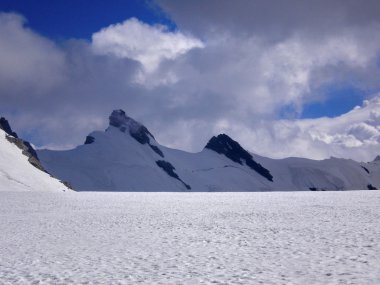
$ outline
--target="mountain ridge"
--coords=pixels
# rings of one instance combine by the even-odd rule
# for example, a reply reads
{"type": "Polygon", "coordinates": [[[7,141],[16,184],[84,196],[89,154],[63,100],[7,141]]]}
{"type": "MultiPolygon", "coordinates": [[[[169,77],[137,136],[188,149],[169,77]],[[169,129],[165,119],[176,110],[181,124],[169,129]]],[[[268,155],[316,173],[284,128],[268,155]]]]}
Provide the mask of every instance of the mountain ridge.
{"type": "Polygon", "coordinates": [[[160,145],[148,129],[142,124],[129,117],[122,109],[113,111],[109,117],[109,125],[105,131],[96,131],[89,134],[86,138],[85,143],[71,150],[61,151],[41,150],[37,151],[43,165],[52,173],[62,180],[69,181],[78,191],[265,191],[318,190],[340,190],[369,189],[380,188],[380,166],[374,162],[368,163],[361,163],[350,160],[333,158],[321,161],[298,158],[272,159],[251,154],[236,141],[224,133],[211,138],[200,153],[189,153],[160,145]]]}
{"type": "Polygon", "coordinates": [[[18,137],[17,133],[13,131],[8,121],[4,117],[0,117],[0,129],[2,129],[7,135],[6,134],[6,139],[10,142],[14,144],[19,148],[21,149],[23,154],[28,157],[28,161],[35,167],[42,171],[46,172],[46,171],[40,162],[37,154],[35,150],[29,142],[18,137]]]}

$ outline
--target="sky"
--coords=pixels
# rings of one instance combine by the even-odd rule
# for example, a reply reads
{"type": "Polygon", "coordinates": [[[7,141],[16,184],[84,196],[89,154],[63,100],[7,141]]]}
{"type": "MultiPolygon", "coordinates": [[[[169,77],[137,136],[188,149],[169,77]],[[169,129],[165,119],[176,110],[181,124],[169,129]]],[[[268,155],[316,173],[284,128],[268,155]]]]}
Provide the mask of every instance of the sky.
{"type": "Polygon", "coordinates": [[[82,144],[87,133],[107,128],[109,114],[114,109],[124,109],[128,115],[145,124],[160,144],[192,152],[201,151],[211,136],[225,132],[247,149],[258,154],[275,158],[294,156],[323,159],[333,156],[370,162],[380,151],[380,15],[380,2],[376,0],[287,0],[283,1],[251,0],[228,1],[120,0],[101,1],[71,0],[62,1],[54,0],[0,0],[0,115],[8,118],[16,131],[39,148],[66,149],[82,144]]]}

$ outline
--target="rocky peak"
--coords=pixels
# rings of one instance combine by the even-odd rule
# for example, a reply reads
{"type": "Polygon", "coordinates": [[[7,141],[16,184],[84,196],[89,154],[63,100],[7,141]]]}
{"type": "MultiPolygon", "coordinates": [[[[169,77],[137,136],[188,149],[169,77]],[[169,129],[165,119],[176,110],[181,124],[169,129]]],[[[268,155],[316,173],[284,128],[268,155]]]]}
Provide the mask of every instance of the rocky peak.
{"type": "Polygon", "coordinates": [[[138,141],[142,144],[149,143],[150,141],[150,137],[154,139],[153,135],[151,134],[145,126],[126,115],[124,111],[120,109],[121,110],[114,110],[111,114],[109,118],[109,122],[110,126],[113,126],[117,128],[121,131],[124,132],[128,131],[130,134],[132,136],[138,141]]]}
{"type": "Polygon", "coordinates": [[[221,134],[216,137],[215,136],[211,138],[205,147],[207,149],[209,149],[224,155],[231,160],[242,165],[243,165],[243,162],[252,169],[270,181],[273,181],[273,177],[267,169],[262,166],[258,163],[254,161],[252,156],[250,153],[240,146],[240,144],[232,139],[226,134],[221,134]]]}
{"type": "MultiPolygon", "coordinates": [[[[232,160],[236,162],[241,163],[242,153],[246,152],[237,142],[231,139],[228,135],[224,134],[219,134],[217,137],[213,136],[209,141],[205,147],[205,148],[210,149],[220,154],[228,154],[228,157],[232,160]]],[[[247,157],[247,154],[243,155],[247,157]]]]}
{"type": "Polygon", "coordinates": [[[373,160],[376,161],[380,162],[380,155],[377,155],[375,159],[373,160]]]}
{"type": "Polygon", "coordinates": [[[1,117],[0,120],[0,128],[6,132],[7,134],[16,138],[18,138],[18,137],[17,133],[12,130],[10,126],[8,121],[3,117],[1,117]]]}
{"type": "Polygon", "coordinates": [[[141,144],[148,144],[152,150],[162,157],[164,157],[163,153],[156,145],[152,144],[151,139],[155,140],[154,136],[153,136],[145,126],[126,115],[126,114],[123,110],[119,109],[120,110],[114,110],[111,114],[109,118],[109,125],[118,128],[122,132],[129,132],[130,135],[141,144]]]}
{"type": "Polygon", "coordinates": [[[127,117],[126,112],[120,109],[118,110],[114,110],[111,114],[109,118],[109,124],[115,127],[119,128],[123,126],[133,125],[138,126],[136,125],[142,125],[140,124],[128,116],[127,117]]]}

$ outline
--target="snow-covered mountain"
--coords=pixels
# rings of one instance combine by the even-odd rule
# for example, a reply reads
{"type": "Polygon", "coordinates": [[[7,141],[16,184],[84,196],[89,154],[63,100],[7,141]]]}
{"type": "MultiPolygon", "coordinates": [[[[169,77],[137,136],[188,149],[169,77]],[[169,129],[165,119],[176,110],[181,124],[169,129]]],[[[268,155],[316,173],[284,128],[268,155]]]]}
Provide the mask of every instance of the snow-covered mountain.
{"type": "Polygon", "coordinates": [[[380,161],[376,160],[369,163],[359,163],[352,160],[333,158],[320,161],[299,158],[273,159],[263,157],[250,153],[241,147],[239,143],[224,134],[213,137],[200,153],[190,153],[165,147],[159,144],[146,127],[128,116],[121,110],[114,110],[109,118],[109,127],[104,131],[96,131],[87,136],[85,144],[70,150],[63,151],[41,150],[37,152],[43,166],[51,173],[60,179],[69,182],[76,190],[85,191],[95,190],[100,191],[271,191],[371,189],[380,188],[380,161]]]}
{"type": "Polygon", "coordinates": [[[8,122],[5,118],[0,118],[0,191],[65,191],[70,189],[61,182],[45,172],[40,162],[34,149],[28,142],[18,138],[17,134],[13,132],[8,122]]]}

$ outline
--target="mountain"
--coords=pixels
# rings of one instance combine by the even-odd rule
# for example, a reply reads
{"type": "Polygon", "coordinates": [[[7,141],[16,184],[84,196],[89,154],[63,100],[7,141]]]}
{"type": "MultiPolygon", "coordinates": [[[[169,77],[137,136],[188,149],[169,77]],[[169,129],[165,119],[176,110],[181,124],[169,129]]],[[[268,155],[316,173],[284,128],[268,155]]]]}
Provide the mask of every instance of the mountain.
{"type": "Polygon", "coordinates": [[[38,158],[37,154],[29,142],[20,139],[17,135],[11,128],[8,122],[5,118],[0,118],[0,191],[65,191],[70,189],[68,187],[47,173],[45,171],[38,158]]]}
{"type": "Polygon", "coordinates": [[[212,137],[203,150],[198,153],[190,153],[165,147],[159,144],[149,130],[142,124],[127,116],[123,110],[114,110],[109,118],[109,127],[104,131],[95,131],[87,136],[84,144],[73,149],[64,151],[42,150],[36,151],[42,163],[48,172],[65,181],[69,181],[73,188],[80,191],[240,191],[277,191],[374,189],[380,187],[380,166],[378,162],[360,163],[352,160],[333,158],[320,161],[300,158],[272,159],[263,157],[253,154],[242,148],[240,144],[225,134],[212,137]]]}

